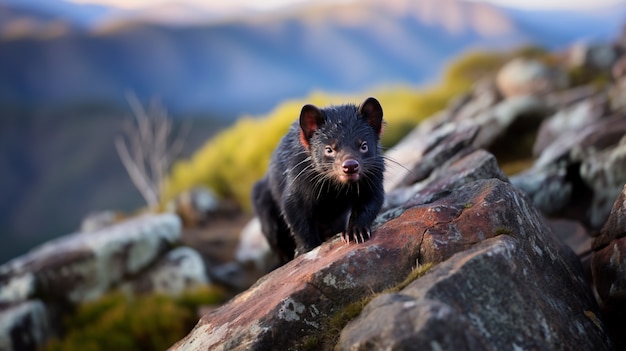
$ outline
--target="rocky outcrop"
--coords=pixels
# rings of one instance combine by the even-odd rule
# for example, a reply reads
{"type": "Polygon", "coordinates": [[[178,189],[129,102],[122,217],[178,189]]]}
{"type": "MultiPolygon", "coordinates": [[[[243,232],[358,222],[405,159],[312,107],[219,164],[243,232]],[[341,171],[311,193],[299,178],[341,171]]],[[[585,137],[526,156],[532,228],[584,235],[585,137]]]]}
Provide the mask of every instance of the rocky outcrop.
{"type": "MultiPolygon", "coordinates": [[[[421,188],[399,206],[390,208],[378,217],[374,237],[361,245],[344,245],[338,237],[265,276],[252,287],[223,306],[204,316],[188,336],[173,346],[172,350],[325,349],[332,347],[338,335],[328,337],[331,321],[352,303],[372,296],[403,281],[414,268],[429,263],[442,263],[406,289],[411,289],[423,279],[429,283],[453,275],[449,266],[459,270],[457,287],[452,279],[447,286],[433,284],[433,289],[449,296],[429,295],[422,299],[403,297],[415,309],[411,314],[394,317],[392,309],[381,318],[385,326],[396,325],[399,332],[418,322],[410,316],[433,317],[423,321],[429,332],[451,340],[449,346],[463,345],[467,348],[480,345],[493,349],[543,345],[559,345],[569,338],[573,345],[592,345],[597,349],[611,349],[599,312],[575,255],[555,239],[539,214],[528,202],[525,196],[507,182],[490,154],[478,150],[456,155],[457,160],[441,165],[434,172],[440,176],[423,179],[421,188]],[[561,328],[548,322],[561,317],[566,321],[576,320],[574,327],[561,328]],[[558,315],[548,316],[551,309],[538,313],[535,306],[553,305],[552,309],[563,309],[558,315]],[[505,330],[522,316],[531,324],[505,330]],[[465,310],[452,301],[464,296],[466,300],[465,310]],[[452,327],[442,321],[440,316],[451,316],[452,327]],[[471,267],[474,271],[470,277],[459,273],[471,267]],[[467,173],[477,175],[464,182],[459,182],[467,173]],[[506,304],[506,295],[510,295],[515,306],[506,304]],[[490,296],[499,297],[495,311],[496,302],[489,303],[490,296]],[[543,316],[543,323],[537,323],[537,316],[543,316]],[[576,344],[587,337],[586,344],[576,344]],[[503,320],[509,323],[498,327],[503,320]],[[535,299],[526,299],[528,293],[535,299]]],[[[339,346],[352,349],[350,332],[347,328],[339,346]]],[[[364,342],[372,349],[378,349],[377,343],[364,342]]],[[[357,329],[377,328],[371,324],[357,329]]]]}
{"type": "Polygon", "coordinates": [[[89,232],[72,234],[47,243],[25,255],[0,266],[0,350],[36,350],[60,325],[51,321],[58,319],[64,306],[93,300],[114,289],[119,289],[131,293],[158,292],[176,295],[188,289],[208,282],[203,261],[199,254],[192,249],[183,247],[173,248],[180,243],[181,223],[177,216],[170,214],[158,215],[145,215],[89,232]]]}
{"type": "MultiPolygon", "coordinates": [[[[351,350],[406,349],[580,349],[611,350],[614,345],[609,333],[614,330],[604,322],[607,314],[598,307],[589,279],[590,231],[605,223],[611,204],[626,180],[626,161],[622,152],[626,128],[622,99],[626,85],[616,81],[605,89],[590,85],[569,88],[565,72],[529,58],[506,64],[496,81],[481,80],[471,92],[455,100],[448,108],[422,123],[386,154],[385,204],[375,223],[374,238],[360,245],[344,245],[336,238],[263,277],[257,283],[225,305],[203,316],[188,336],[173,346],[172,350],[242,350],[246,349],[321,350],[333,348],[351,350]],[[521,161],[533,164],[523,172],[507,177],[497,162],[521,161]],[[436,264],[425,275],[407,283],[407,278],[431,264],[436,264]],[[350,323],[337,322],[354,315],[360,315],[350,323]],[[543,216],[554,216],[548,224],[543,216]]],[[[622,246],[614,240],[593,252],[613,264],[600,279],[609,290],[621,287],[621,266],[616,264],[622,246]],[[612,257],[600,252],[610,246],[612,257]]],[[[589,51],[590,63],[576,63],[594,70],[611,70],[589,51]]]]}
{"type": "Polygon", "coordinates": [[[92,233],[78,233],[62,237],[45,244],[25,255],[0,266],[0,303],[8,303],[22,301],[38,296],[68,300],[75,303],[94,299],[100,296],[125,279],[137,275],[173,246],[180,238],[180,222],[175,215],[149,215],[126,221],[114,226],[92,233]]]}
{"type": "Polygon", "coordinates": [[[579,270],[577,259],[571,252],[555,251],[556,247],[549,245],[534,246],[520,233],[510,233],[487,239],[468,250],[456,254],[398,293],[381,295],[368,304],[362,313],[342,331],[338,350],[423,349],[468,350],[533,350],[580,349],[608,350],[611,346],[604,327],[600,322],[598,310],[594,308],[594,299],[579,270]]]}

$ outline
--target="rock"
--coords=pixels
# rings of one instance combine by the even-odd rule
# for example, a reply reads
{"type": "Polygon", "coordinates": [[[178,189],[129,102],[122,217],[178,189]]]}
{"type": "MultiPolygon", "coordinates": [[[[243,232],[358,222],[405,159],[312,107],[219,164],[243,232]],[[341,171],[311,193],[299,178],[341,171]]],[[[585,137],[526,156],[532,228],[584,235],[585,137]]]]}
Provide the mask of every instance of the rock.
{"type": "MultiPolygon", "coordinates": [[[[452,123],[437,129],[436,133],[431,134],[431,138],[427,139],[426,146],[421,153],[417,152],[413,153],[413,159],[409,163],[407,157],[403,157],[405,161],[403,169],[391,167],[385,172],[385,181],[389,178],[395,179],[395,183],[386,190],[387,194],[402,188],[409,184],[413,184],[428,178],[435,169],[447,161],[453,158],[460,152],[467,149],[471,144],[478,131],[478,127],[472,126],[455,130],[452,123]],[[401,175],[402,179],[398,176],[401,175]]],[[[396,153],[400,148],[395,148],[386,154],[386,159],[390,159],[395,161],[396,153]]],[[[391,180],[385,184],[387,185],[391,184],[391,180]]],[[[400,145],[401,149],[405,145],[400,145]]]]}
{"type": "MultiPolygon", "coordinates": [[[[302,349],[305,343],[318,349],[333,345],[318,344],[333,315],[353,302],[401,282],[417,264],[444,262],[458,252],[469,250],[489,238],[507,236],[513,239],[496,253],[515,251],[518,247],[538,260],[536,264],[531,260],[515,261],[516,272],[527,285],[517,293],[527,293],[539,300],[541,296],[551,296],[549,303],[564,309],[563,316],[574,316],[576,323],[562,331],[551,331],[543,338],[556,337],[546,341],[558,345],[573,330],[580,332],[578,327],[600,329],[587,331],[600,348],[608,345],[608,341],[600,337],[603,326],[599,320],[597,325],[580,311],[589,311],[595,316],[597,308],[585,283],[579,265],[565,266],[577,258],[551,237],[541,217],[522,195],[509,184],[496,179],[472,181],[456,188],[438,188],[434,182],[423,190],[439,195],[426,198],[416,195],[399,208],[391,209],[383,214],[372,239],[360,245],[345,245],[337,237],[265,276],[252,287],[223,306],[202,317],[190,334],[174,346],[172,350],[302,349]],[[549,291],[543,291],[545,281],[556,281],[558,285],[548,285],[549,291]],[[535,272],[549,272],[543,278],[535,272]],[[566,306],[571,302],[576,310],[566,306]],[[562,291],[567,291],[567,301],[562,291]]],[[[462,332],[450,337],[451,345],[467,336],[472,345],[481,345],[485,335],[499,331],[486,317],[490,304],[472,304],[477,309],[486,306],[484,311],[474,312],[483,322],[482,329],[475,327],[475,337],[468,336],[464,323],[476,324],[470,318],[453,318],[455,325],[451,330],[462,332]]],[[[489,279],[510,275],[510,265],[503,264],[500,255],[491,260],[487,254],[479,267],[498,269],[499,275],[487,273],[489,279]],[[495,267],[484,264],[499,261],[495,267]]],[[[472,286],[474,301],[487,301],[497,288],[477,283],[472,286]]],[[[452,311],[441,305],[423,308],[424,315],[452,311]]],[[[531,309],[531,305],[523,305],[500,318],[513,323],[521,307],[531,309]]],[[[530,334],[518,328],[511,333],[517,340],[530,334]]],[[[527,328],[531,331],[547,331],[540,325],[527,328]]],[[[527,343],[542,339],[542,335],[531,337],[527,343]]],[[[433,319],[425,324],[438,325],[444,324],[433,319]]],[[[457,288],[447,288],[450,293],[461,294],[457,288]]],[[[577,336],[571,334],[572,340],[579,340],[577,336]]],[[[521,340],[518,345],[528,345],[521,340]]]]}
{"type": "Polygon", "coordinates": [[[537,133],[537,137],[533,147],[533,155],[538,156],[551,144],[558,138],[564,135],[577,134],[587,126],[596,122],[607,115],[608,111],[608,101],[606,96],[602,94],[598,94],[594,96],[590,96],[583,100],[561,109],[552,116],[548,118],[541,124],[537,133]]]}
{"type": "Polygon", "coordinates": [[[0,303],[7,303],[23,301],[38,296],[44,300],[59,299],[75,303],[96,299],[126,278],[136,275],[151,264],[174,244],[180,240],[181,223],[178,217],[172,214],[146,215],[119,223],[92,233],[78,233],[62,237],[44,244],[25,255],[0,266],[0,303]]]}
{"type": "Polygon", "coordinates": [[[567,164],[561,163],[555,163],[554,165],[543,167],[535,165],[533,168],[511,177],[510,180],[513,185],[527,194],[536,208],[548,216],[560,214],[571,202],[574,185],[568,177],[568,169],[567,164]]]}
{"type": "Polygon", "coordinates": [[[626,119],[620,116],[603,117],[596,121],[585,124],[581,123],[578,127],[563,131],[557,138],[542,151],[532,168],[510,178],[511,183],[531,197],[535,206],[548,215],[559,215],[567,218],[582,219],[586,225],[596,228],[600,227],[607,217],[610,210],[610,203],[617,195],[622,184],[626,182],[626,159],[622,158],[623,147],[620,141],[626,133],[626,119]]]}
{"type": "Polygon", "coordinates": [[[244,265],[251,263],[260,271],[265,272],[269,272],[270,269],[276,267],[278,263],[273,255],[266,239],[261,230],[260,221],[255,217],[245,226],[241,233],[238,246],[236,250],[235,257],[238,262],[244,265]]]}
{"type": "Polygon", "coordinates": [[[114,211],[109,210],[105,211],[94,212],[89,214],[82,220],[80,227],[80,232],[86,233],[87,232],[93,232],[104,228],[114,224],[118,219],[118,214],[114,211]]]}
{"type": "Polygon", "coordinates": [[[0,307],[0,350],[4,350],[35,351],[41,349],[51,333],[50,320],[47,309],[40,300],[33,300],[0,307]]]}
{"type": "Polygon", "coordinates": [[[208,278],[203,259],[197,251],[188,247],[178,247],[168,252],[154,264],[144,271],[138,276],[130,281],[122,284],[119,289],[128,293],[136,295],[146,293],[158,293],[173,296],[178,296],[185,292],[210,283],[208,278]]]}
{"type": "Polygon", "coordinates": [[[591,269],[595,291],[608,319],[611,323],[613,337],[619,349],[624,349],[626,345],[626,337],[623,333],[623,323],[626,316],[626,184],[614,203],[608,219],[602,228],[599,235],[594,240],[592,244],[593,251],[591,257],[591,269]]]}
{"type": "Polygon", "coordinates": [[[368,304],[359,317],[353,321],[342,331],[338,350],[423,349],[473,350],[477,349],[496,350],[554,349],[611,350],[612,345],[599,318],[599,311],[583,277],[575,256],[551,244],[536,246],[525,239],[529,236],[546,237],[545,229],[536,227],[525,233],[515,232],[488,239],[440,264],[396,294],[383,294],[368,304]]]}
{"type": "Polygon", "coordinates": [[[538,60],[525,58],[516,58],[503,66],[497,74],[496,81],[499,91],[507,98],[518,96],[531,95],[542,95],[566,87],[568,84],[567,78],[564,73],[552,68],[550,68],[538,60]]]}
{"type": "Polygon", "coordinates": [[[459,155],[455,155],[449,160],[439,164],[439,168],[433,171],[428,178],[416,183],[411,186],[398,188],[386,194],[386,201],[383,207],[383,211],[401,206],[411,199],[413,203],[419,202],[426,203],[433,201],[438,196],[447,189],[453,189],[476,180],[483,179],[496,178],[504,181],[508,181],[506,177],[499,168],[493,155],[483,150],[476,150],[466,155],[462,153],[459,155]]]}
{"type": "Polygon", "coordinates": [[[498,90],[495,83],[491,80],[482,80],[477,83],[469,93],[465,95],[467,98],[452,103],[448,108],[450,115],[450,121],[460,121],[469,120],[487,111],[504,99],[498,90]]]}
{"type": "Polygon", "coordinates": [[[621,302],[626,306],[626,250],[626,213],[626,186],[625,184],[614,203],[608,219],[602,228],[600,234],[594,240],[592,247],[594,251],[592,255],[592,272],[594,280],[594,284],[602,303],[621,302]]]}
{"type": "Polygon", "coordinates": [[[407,185],[413,182],[427,177],[439,163],[458,152],[458,148],[452,152],[443,147],[437,148],[438,145],[469,145],[474,138],[477,130],[476,126],[470,125],[465,128],[443,121],[446,116],[440,115],[423,122],[415,128],[401,142],[385,153],[386,169],[384,180],[384,189],[388,192],[398,187],[407,185]]]}
{"type": "Polygon", "coordinates": [[[626,183],[626,138],[622,137],[622,140],[615,146],[599,152],[585,159],[581,164],[580,169],[580,175],[582,179],[593,191],[593,196],[589,211],[589,221],[592,227],[601,227],[605,222],[611,210],[613,202],[617,194],[619,194],[623,184],[626,183]]]}
{"type": "Polygon", "coordinates": [[[342,333],[337,350],[483,350],[489,349],[480,335],[472,326],[468,319],[456,311],[449,305],[428,298],[416,299],[399,293],[397,294],[385,294],[371,302],[362,313],[362,317],[347,326],[342,333]],[[373,318],[372,312],[378,314],[378,318],[373,318]]]}
{"type": "Polygon", "coordinates": [[[522,119],[529,119],[528,123],[535,125],[546,116],[550,115],[553,111],[552,107],[546,104],[545,99],[530,95],[514,97],[501,101],[490,109],[474,117],[473,121],[480,126],[480,131],[473,144],[476,147],[489,149],[491,145],[500,138],[506,135],[512,126],[522,124],[522,119]]]}
{"type": "Polygon", "coordinates": [[[216,211],[220,207],[220,203],[214,191],[205,187],[195,187],[181,193],[172,202],[168,204],[168,210],[177,214],[181,217],[184,226],[186,227],[198,225],[205,225],[208,219],[210,213],[216,211]]]}
{"type": "Polygon", "coordinates": [[[585,226],[580,222],[575,220],[561,219],[548,219],[547,222],[555,237],[570,248],[577,256],[582,257],[590,253],[593,239],[585,226]]]}
{"type": "Polygon", "coordinates": [[[568,66],[573,67],[582,67],[591,70],[603,71],[610,72],[613,65],[619,57],[619,49],[614,45],[607,43],[595,43],[579,42],[572,46],[568,54],[568,66]]]}

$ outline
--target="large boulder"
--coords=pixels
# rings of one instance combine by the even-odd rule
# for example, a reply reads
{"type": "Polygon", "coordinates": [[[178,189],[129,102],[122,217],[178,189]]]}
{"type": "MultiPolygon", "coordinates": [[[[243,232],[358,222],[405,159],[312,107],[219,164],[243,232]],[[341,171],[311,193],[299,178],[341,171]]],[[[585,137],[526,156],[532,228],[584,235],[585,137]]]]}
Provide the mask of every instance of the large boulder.
{"type": "Polygon", "coordinates": [[[38,350],[53,335],[61,332],[61,325],[56,322],[76,304],[96,299],[113,290],[121,290],[132,294],[155,293],[178,295],[187,290],[208,283],[204,260],[195,250],[187,247],[179,247],[181,234],[181,223],[178,217],[172,214],[155,215],[147,214],[125,221],[98,228],[91,226],[95,231],[71,234],[49,242],[20,257],[0,266],[0,350],[38,350]]]}
{"type": "Polygon", "coordinates": [[[375,350],[386,349],[401,350],[424,349],[464,350],[524,350],[529,349],[562,350],[611,350],[611,343],[602,324],[590,290],[581,276],[579,264],[572,253],[554,246],[534,246],[524,234],[515,232],[487,239],[466,251],[458,253],[397,293],[381,295],[367,305],[362,314],[342,331],[338,350],[375,350]]]}
{"type": "Polygon", "coordinates": [[[136,275],[151,264],[180,240],[181,223],[177,216],[170,214],[161,215],[145,215],[90,233],[78,233],[65,236],[42,245],[29,253],[0,266],[0,303],[6,303],[24,301],[34,297],[40,297],[46,300],[59,299],[75,303],[98,298],[122,281],[136,275]]]}
{"type": "MultiPolygon", "coordinates": [[[[483,250],[489,238],[509,238],[480,260],[481,274],[474,274],[463,281],[463,273],[457,276],[459,287],[471,284],[472,294],[466,296],[482,303],[473,304],[473,314],[464,315],[447,305],[451,301],[446,300],[423,306],[421,313],[437,316],[446,313],[453,315],[454,326],[446,330],[446,324],[435,320],[427,322],[439,328],[433,332],[453,338],[469,337],[467,345],[513,345],[495,342],[487,336],[498,336],[497,321],[504,320],[513,324],[523,309],[534,310],[542,296],[550,297],[541,304],[553,304],[555,309],[563,307],[562,317],[567,321],[576,320],[574,327],[554,332],[561,324],[550,326],[551,319],[545,319],[536,327],[512,329],[508,335],[520,345],[535,345],[542,340],[545,345],[557,345],[584,338],[576,334],[589,333],[590,341],[586,345],[593,345],[598,349],[609,349],[610,343],[603,332],[604,326],[598,317],[599,311],[585,282],[580,265],[575,263],[576,256],[552,237],[542,218],[522,194],[506,182],[494,178],[473,181],[458,187],[447,187],[434,183],[422,190],[435,195],[425,197],[418,194],[403,205],[381,215],[373,238],[361,245],[344,245],[338,237],[303,255],[269,274],[225,305],[203,316],[188,336],[172,347],[173,350],[232,350],[265,349],[295,350],[304,348],[321,349],[331,347],[326,335],[330,321],[335,315],[351,303],[398,284],[418,265],[445,262],[457,252],[483,250]],[[492,305],[487,302],[497,289],[498,276],[514,297],[516,308],[502,310],[498,320],[487,320],[492,305]],[[512,274],[521,275],[518,282],[507,276],[512,274]],[[476,330],[466,336],[469,324],[476,330]],[[504,265],[504,258],[512,260],[504,265]]],[[[465,291],[449,285],[446,290],[436,286],[439,290],[462,295],[465,291]]],[[[395,322],[408,329],[412,322],[402,322],[407,316],[399,316],[395,322]]],[[[454,259],[455,264],[444,264],[460,267],[459,259],[454,259]]]]}

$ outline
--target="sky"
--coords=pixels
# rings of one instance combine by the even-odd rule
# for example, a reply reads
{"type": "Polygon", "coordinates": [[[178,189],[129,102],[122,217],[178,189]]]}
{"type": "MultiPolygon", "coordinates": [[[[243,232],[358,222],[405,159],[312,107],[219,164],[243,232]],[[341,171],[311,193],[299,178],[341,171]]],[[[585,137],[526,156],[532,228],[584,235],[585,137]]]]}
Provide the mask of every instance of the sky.
{"type": "MultiPolygon", "coordinates": [[[[513,7],[528,9],[542,9],[551,8],[566,9],[592,7],[596,7],[617,2],[620,0],[595,0],[591,1],[587,0],[485,0],[488,2],[513,7]]],[[[251,8],[259,10],[270,10],[285,5],[293,4],[307,0],[221,0],[217,1],[213,0],[176,0],[177,1],[182,1],[196,5],[225,9],[232,8],[251,8]]],[[[67,0],[71,2],[82,3],[111,5],[122,8],[133,9],[139,8],[162,2],[170,2],[175,0],[67,0]]]]}

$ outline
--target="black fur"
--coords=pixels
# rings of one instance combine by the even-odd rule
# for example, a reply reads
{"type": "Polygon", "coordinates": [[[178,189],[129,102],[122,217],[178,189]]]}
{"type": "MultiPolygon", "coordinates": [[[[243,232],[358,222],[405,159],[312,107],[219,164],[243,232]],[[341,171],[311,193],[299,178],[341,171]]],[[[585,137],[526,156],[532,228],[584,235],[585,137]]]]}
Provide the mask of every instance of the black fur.
{"type": "Polygon", "coordinates": [[[278,254],[282,265],[302,253],[310,251],[335,234],[341,233],[344,241],[366,241],[370,236],[372,223],[380,210],[384,199],[383,181],[384,163],[379,144],[382,127],[382,109],[377,99],[369,98],[359,106],[347,105],[319,109],[311,105],[306,105],[302,109],[299,121],[295,122],[273,153],[267,173],[254,187],[252,196],[255,210],[261,221],[262,229],[272,248],[278,254]]]}

